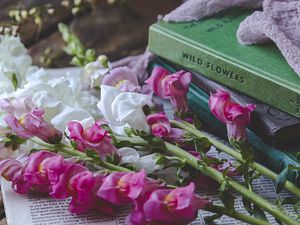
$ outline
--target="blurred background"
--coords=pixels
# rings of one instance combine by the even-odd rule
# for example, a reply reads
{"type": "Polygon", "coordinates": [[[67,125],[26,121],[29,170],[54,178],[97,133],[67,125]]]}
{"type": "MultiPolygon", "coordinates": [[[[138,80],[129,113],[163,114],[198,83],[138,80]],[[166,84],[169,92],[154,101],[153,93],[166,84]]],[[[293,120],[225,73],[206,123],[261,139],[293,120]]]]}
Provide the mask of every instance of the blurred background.
{"type": "Polygon", "coordinates": [[[78,53],[78,51],[86,53],[92,57],[103,54],[108,55],[110,62],[130,55],[135,55],[143,52],[147,45],[148,27],[157,20],[157,15],[162,15],[170,11],[179,5],[182,0],[22,0],[0,0],[0,33],[18,33],[33,59],[33,64],[45,67],[64,67],[69,66],[73,55],[78,53]],[[58,23],[63,23],[68,26],[61,26],[61,32],[59,32],[58,23]],[[91,51],[86,52],[87,49],[91,49],[91,51]]]}

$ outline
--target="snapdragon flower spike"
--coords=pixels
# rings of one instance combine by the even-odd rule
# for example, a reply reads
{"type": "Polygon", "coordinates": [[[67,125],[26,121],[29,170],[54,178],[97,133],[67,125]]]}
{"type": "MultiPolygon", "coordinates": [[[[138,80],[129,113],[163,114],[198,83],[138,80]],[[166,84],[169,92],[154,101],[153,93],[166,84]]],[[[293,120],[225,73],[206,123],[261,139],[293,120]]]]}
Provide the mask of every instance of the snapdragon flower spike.
{"type": "Polygon", "coordinates": [[[108,131],[104,129],[101,127],[99,122],[95,122],[92,126],[84,130],[83,126],[78,122],[73,121],[68,123],[67,127],[70,133],[69,137],[72,141],[76,142],[78,150],[83,151],[83,152],[88,149],[92,149],[97,151],[98,152],[100,157],[104,160],[106,159],[106,156],[110,155],[117,154],[117,150],[115,146],[113,145],[111,141],[111,137],[108,135],[108,131]]]}
{"type": "Polygon", "coordinates": [[[161,67],[155,67],[153,70],[151,75],[149,79],[144,82],[149,85],[154,93],[158,96],[164,99],[170,99],[171,103],[178,111],[187,112],[188,110],[187,93],[189,89],[189,85],[192,78],[191,73],[182,70],[172,74],[167,70],[161,67]]]}
{"type": "Polygon", "coordinates": [[[5,117],[4,120],[6,123],[11,129],[15,133],[22,138],[26,139],[31,138],[35,136],[38,137],[44,141],[53,144],[61,143],[60,142],[62,138],[62,134],[59,130],[55,129],[53,125],[48,123],[44,121],[43,117],[44,111],[41,109],[35,109],[31,111],[31,112],[23,114],[20,119],[17,119],[14,115],[10,114],[5,117]]]}
{"type": "Polygon", "coordinates": [[[152,135],[162,138],[168,139],[168,140],[176,142],[183,142],[184,140],[184,131],[181,129],[176,128],[172,128],[169,120],[165,114],[166,113],[155,113],[157,114],[152,114],[147,116],[147,122],[150,126],[152,135]]]}
{"type": "Polygon", "coordinates": [[[105,178],[97,194],[100,197],[116,205],[122,205],[132,203],[134,199],[138,198],[142,192],[145,186],[146,182],[146,174],[145,170],[141,170],[140,172],[134,173],[117,172],[109,175],[105,178]]]}
{"type": "Polygon", "coordinates": [[[139,85],[137,75],[131,70],[127,67],[116,67],[110,71],[110,73],[103,78],[102,84],[119,88],[122,92],[137,92],[137,93],[141,92],[141,88],[139,85]]]}
{"type": "Polygon", "coordinates": [[[210,109],[214,116],[215,116],[223,123],[227,125],[228,136],[229,140],[234,140],[244,142],[247,140],[246,131],[246,127],[250,120],[250,114],[254,111],[256,106],[253,104],[247,104],[246,106],[242,106],[232,101],[229,93],[225,91],[221,90],[217,90],[216,94],[211,94],[209,101],[209,105],[210,109]]]}
{"type": "Polygon", "coordinates": [[[177,188],[173,190],[169,189],[156,190],[151,194],[149,198],[144,204],[144,211],[147,217],[148,223],[152,223],[160,225],[174,225],[178,224],[183,225],[187,224],[195,220],[197,216],[199,209],[202,209],[212,203],[208,199],[200,197],[194,194],[195,189],[195,185],[192,183],[185,187],[177,188]]]}

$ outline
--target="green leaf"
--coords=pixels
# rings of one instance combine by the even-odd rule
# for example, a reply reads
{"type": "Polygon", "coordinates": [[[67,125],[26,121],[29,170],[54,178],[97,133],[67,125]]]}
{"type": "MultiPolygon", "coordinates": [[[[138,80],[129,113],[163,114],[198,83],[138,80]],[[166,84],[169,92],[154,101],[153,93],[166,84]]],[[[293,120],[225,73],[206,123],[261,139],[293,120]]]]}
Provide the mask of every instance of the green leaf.
{"type": "Polygon", "coordinates": [[[250,160],[253,161],[254,159],[254,153],[252,148],[248,143],[244,142],[238,141],[231,139],[230,141],[231,145],[240,151],[242,155],[243,160],[248,161],[246,160],[250,160]]]}
{"type": "Polygon", "coordinates": [[[293,205],[299,203],[300,201],[299,199],[292,197],[288,197],[284,199],[281,203],[281,205],[292,204],[293,205]]]}
{"type": "Polygon", "coordinates": [[[16,135],[9,135],[8,137],[12,142],[20,145],[25,143],[26,141],[26,140],[16,135]]]}
{"type": "Polygon", "coordinates": [[[168,162],[168,160],[165,156],[158,154],[154,155],[153,157],[156,161],[156,163],[157,165],[166,166],[168,162]]]}
{"type": "Polygon", "coordinates": [[[286,166],[281,172],[278,176],[276,180],[276,192],[277,194],[281,192],[282,191],[287,180],[287,178],[289,170],[289,166],[286,166]]]}
{"type": "Polygon", "coordinates": [[[215,220],[220,218],[224,215],[222,214],[213,214],[215,215],[207,216],[205,217],[204,220],[206,224],[215,224],[214,221],[215,220]]]}
{"type": "Polygon", "coordinates": [[[196,138],[194,141],[195,147],[197,152],[198,150],[199,154],[201,152],[205,153],[209,151],[212,145],[210,141],[209,142],[208,138],[196,138]]]}
{"type": "Polygon", "coordinates": [[[223,202],[226,209],[230,211],[233,211],[234,209],[235,196],[233,195],[227,191],[223,191],[219,193],[219,197],[222,201],[223,202]]]}
{"type": "Polygon", "coordinates": [[[100,157],[97,151],[92,149],[87,149],[85,152],[87,156],[93,159],[98,160],[100,159],[100,157]]]}
{"type": "Polygon", "coordinates": [[[114,153],[110,155],[108,153],[106,156],[106,161],[109,163],[111,163],[115,165],[119,164],[120,160],[121,160],[119,155],[115,153],[114,153]]]}
{"type": "Polygon", "coordinates": [[[76,142],[74,141],[70,141],[71,145],[73,149],[77,149],[78,146],[76,142]]]}
{"type": "Polygon", "coordinates": [[[247,199],[243,197],[242,200],[243,205],[244,207],[250,215],[253,215],[254,212],[252,206],[251,202],[247,200],[247,199]]]}
{"type": "Polygon", "coordinates": [[[300,162],[300,152],[297,152],[296,157],[300,162]]]}
{"type": "Polygon", "coordinates": [[[253,206],[253,211],[254,217],[260,219],[264,221],[268,221],[265,214],[263,210],[256,205],[253,206]]]}
{"type": "Polygon", "coordinates": [[[99,85],[98,86],[94,86],[93,88],[98,91],[101,91],[101,89],[99,85]]]}
{"type": "Polygon", "coordinates": [[[195,114],[193,121],[193,124],[196,129],[200,130],[202,125],[201,122],[195,114]]]}
{"type": "Polygon", "coordinates": [[[118,148],[128,147],[132,147],[133,146],[131,142],[129,141],[123,140],[125,141],[121,141],[116,144],[116,148],[117,148],[120,149],[118,148]]]}
{"type": "Polygon", "coordinates": [[[12,76],[12,83],[14,87],[15,91],[18,87],[18,82],[15,72],[12,76]]]}
{"type": "Polygon", "coordinates": [[[164,145],[164,140],[162,138],[156,137],[150,137],[148,140],[149,144],[156,147],[160,146],[164,146],[165,144],[164,145]]]}

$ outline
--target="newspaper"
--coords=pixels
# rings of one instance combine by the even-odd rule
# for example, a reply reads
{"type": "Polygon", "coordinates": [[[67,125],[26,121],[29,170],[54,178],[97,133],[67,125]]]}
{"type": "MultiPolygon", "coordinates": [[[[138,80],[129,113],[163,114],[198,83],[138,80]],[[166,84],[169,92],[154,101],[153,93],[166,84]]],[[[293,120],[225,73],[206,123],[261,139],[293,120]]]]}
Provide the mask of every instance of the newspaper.
{"type": "MultiPolygon", "coordinates": [[[[43,194],[35,193],[32,192],[27,195],[19,195],[12,190],[10,182],[1,179],[1,186],[7,221],[8,225],[125,225],[125,218],[130,213],[132,205],[118,209],[116,216],[112,217],[94,212],[90,212],[82,215],[71,214],[68,210],[70,199],[62,200],[51,199],[50,197],[43,194]]],[[[254,182],[254,191],[259,194],[271,202],[274,202],[278,197],[282,199],[291,195],[287,192],[283,192],[279,195],[276,195],[274,183],[265,177],[262,177],[254,182]]],[[[208,196],[213,199],[214,204],[222,204],[218,198],[216,189],[204,189],[198,190],[198,194],[208,196]]],[[[229,225],[240,225],[242,223],[223,215],[220,219],[216,220],[216,224],[229,225]]],[[[197,220],[192,223],[192,225],[201,225],[205,224],[204,219],[207,216],[211,215],[211,213],[201,210],[200,209],[197,220]]],[[[236,193],[234,193],[237,198],[235,202],[236,211],[248,214],[243,207],[242,198],[236,193]]],[[[57,69],[47,70],[53,75],[64,72],[79,72],[78,68],[67,68],[63,69],[57,69]]],[[[168,116],[172,116],[173,112],[173,108],[167,101],[163,101],[156,99],[156,100],[164,105],[164,110],[168,116]]],[[[218,155],[216,150],[211,152],[216,156],[229,159],[228,155],[222,153],[218,155]]],[[[294,214],[293,208],[288,205],[284,208],[288,214],[289,213],[294,214]]],[[[273,217],[267,214],[270,224],[277,224],[273,217]]],[[[235,179],[242,181],[242,177],[236,177],[235,179]]]]}
{"type": "MultiPolygon", "coordinates": [[[[120,208],[116,213],[116,217],[112,217],[94,212],[90,212],[82,215],[71,214],[68,210],[70,199],[62,200],[51,199],[50,197],[43,194],[35,193],[30,193],[27,195],[19,195],[12,190],[10,182],[1,179],[1,186],[7,221],[8,225],[125,225],[125,218],[130,212],[132,206],[120,208]]],[[[278,198],[284,199],[293,195],[285,191],[276,196],[275,186],[272,181],[265,177],[262,177],[254,181],[254,191],[271,202],[273,202],[278,198]]],[[[217,190],[213,188],[209,188],[196,191],[203,196],[209,196],[215,204],[222,204],[222,202],[218,199],[217,190]]],[[[244,224],[238,221],[223,215],[220,219],[216,220],[216,224],[229,225],[235,225],[244,224]]],[[[205,225],[204,218],[213,214],[200,209],[197,220],[192,223],[192,225],[205,225]]],[[[237,211],[248,214],[243,207],[242,198],[237,193],[233,193],[236,197],[235,206],[237,211]]],[[[286,212],[292,215],[294,214],[294,210],[290,205],[286,205],[284,209],[286,212]]],[[[277,224],[273,217],[267,214],[267,218],[271,224],[277,224]]],[[[227,158],[229,157],[222,153],[219,156],[223,158],[227,158]]],[[[243,177],[235,177],[234,179],[242,181],[243,177]]]]}

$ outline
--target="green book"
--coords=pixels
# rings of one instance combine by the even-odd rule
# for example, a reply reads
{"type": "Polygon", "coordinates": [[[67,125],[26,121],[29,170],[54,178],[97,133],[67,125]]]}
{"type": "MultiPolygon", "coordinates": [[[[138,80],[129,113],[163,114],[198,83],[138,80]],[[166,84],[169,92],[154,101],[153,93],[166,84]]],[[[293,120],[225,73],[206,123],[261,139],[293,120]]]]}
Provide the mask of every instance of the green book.
{"type": "Polygon", "coordinates": [[[155,54],[172,62],[180,65],[184,68],[198,72],[209,78],[238,91],[297,117],[300,117],[300,79],[288,64],[275,45],[272,43],[262,45],[244,46],[238,43],[236,36],[236,32],[239,25],[252,11],[231,10],[196,22],[176,23],[169,23],[161,21],[151,26],[149,32],[149,49],[155,54]]]}
{"type": "MultiPolygon", "coordinates": [[[[293,165],[300,168],[300,163],[296,157],[296,154],[299,149],[297,148],[279,149],[275,147],[264,142],[258,135],[247,129],[247,134],[249,143],[254,147],[256,159],[257,160],[269,168],[278,173],[280,173],[283,169],[289,165],[293,165]]],[[[201,89],[197,85],[192,83],[189,88],[188,97],[190,111],[196,114],[200,118],[202,123],[207,130],[218,136],[222,138],[227,139],[227,131],[226,126],[213,116],[213,115],[210,111],[208,104],[209,96],[201,89]]],[[[300,171],[290,171],[289,174],[288,179],[294,183],[300,185],[300,171]]],[[[160,61],[154,61],[150,67],[152,68],[157,65],[165,68],[172,72],[175,72],[175,69],[171,66],[160,61]]]]}

